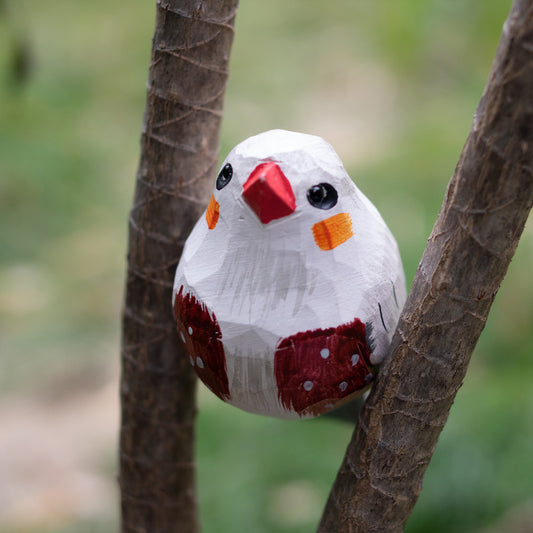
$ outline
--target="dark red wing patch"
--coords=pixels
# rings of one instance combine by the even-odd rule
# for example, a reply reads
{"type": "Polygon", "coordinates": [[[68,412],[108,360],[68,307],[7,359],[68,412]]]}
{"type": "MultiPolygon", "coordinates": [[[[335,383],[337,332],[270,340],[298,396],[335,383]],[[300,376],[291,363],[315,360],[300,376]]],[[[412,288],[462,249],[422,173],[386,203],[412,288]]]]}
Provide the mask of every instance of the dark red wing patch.
{"type": "Polygon", "coordinates": [[[230,396],[225,355],[221,339],[222,335],[214,313],[210,313],[205,304],[200,303],[193,294],[183,294],[183,285],[174,299],[174,314],[180,339],[184,344],[190,361],[198,376],[210,390],[223,400],[228,400],[230,396]]]}
{"type": "Polygon", "coordinates": [[[310,414],[317,415],[329,410],[347,396],[354,396],[357,391],[363,392],[374,377],[370,360],[370,351],[365,338],[366,327],[358,318],[336,328],[320,329],[302,332],[283,339],[278,343],[275,355],[274,370],[280,402],[288,410],[293,410],[301,414],[310,414]]]}

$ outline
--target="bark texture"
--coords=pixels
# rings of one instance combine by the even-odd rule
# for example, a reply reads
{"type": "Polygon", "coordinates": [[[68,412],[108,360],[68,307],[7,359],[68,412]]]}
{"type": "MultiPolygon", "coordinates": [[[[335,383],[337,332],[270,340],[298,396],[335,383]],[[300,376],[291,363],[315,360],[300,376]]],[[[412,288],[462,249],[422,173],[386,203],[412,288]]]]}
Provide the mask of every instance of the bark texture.
{"type": "Polygon", "coordinates": [[[513,255],[533,201],[533,1],[515,0],[505,26],[486,88],[477,110],[471,130],[420,264],[393,341],[392,357],[387,360],[364,408],[333,487],[318,529],[319,533],[401,532],[421,491],[423,477],[456,394],[462,383],[473,349],[484,326],[491,305],[513,255]]]}
{"type": "Polygon", "coordinates": [[[199,530],[196,505],[194,452],[195,424],[195,376],[177,341],[171,306],[172,281],[185,239],[207,203],[218,161],[218,139],[237,0],[158,0],[141,145],[141,155],[134,200],[129,222],[129,252],[123,327],[121,391],[122,414],[120,448],[120,478],[123,532],[167,533],[172,532],[193,533],[199,530]]]}

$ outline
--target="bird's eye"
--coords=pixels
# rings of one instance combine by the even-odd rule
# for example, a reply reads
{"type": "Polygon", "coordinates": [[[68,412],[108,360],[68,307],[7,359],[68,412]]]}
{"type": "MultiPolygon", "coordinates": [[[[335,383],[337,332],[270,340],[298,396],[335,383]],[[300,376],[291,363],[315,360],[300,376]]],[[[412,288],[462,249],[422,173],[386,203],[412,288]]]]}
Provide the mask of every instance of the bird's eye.
{"type": "Polygon", "coordinates": [[[216,190],[220,190],[227,186],[231,180],[233,175],[233,169],[231,164],[227,163],[221,170],[217,178],[216,183],[216,190]]]}
{"type": "Polygon", "coordinates": [[[338,194],[335,188],[330,183],[320,183],[308,189],[307,194],[307,198],[310,204],[314,207],[325,210],[330,209],[336,205],[338,198],[338,194]]]}

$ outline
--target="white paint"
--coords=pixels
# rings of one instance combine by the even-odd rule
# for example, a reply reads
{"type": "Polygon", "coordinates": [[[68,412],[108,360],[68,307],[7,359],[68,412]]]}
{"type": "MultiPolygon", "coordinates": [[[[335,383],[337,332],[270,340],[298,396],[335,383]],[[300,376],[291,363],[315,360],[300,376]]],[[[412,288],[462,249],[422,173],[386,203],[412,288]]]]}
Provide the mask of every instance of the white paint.
{"type": "MultiPolygon", "coordinates": [[[[209,229],[203,214],[188,238],[175,276],[173,296],[183,287],[185,292],[191,293],[216,316],[222,335],[231,397],[229,402],[248,411],[285,418],[299,418],[298,413],[286,410],[281,406],[274,374],[274,355],[276,346],[281,339],[306,331],[336,327],[358,318],[364,323],[373,323],[371,364],[379,364],[387,352],[406,295],[403,269],[395,240],[375,207],[353,183],[332,147],[319,137],[280,130],[273,130],[250,138],[234,148],[222,164],[231,163],[234,177],[221,191],[213,187],[213,195],[219,206],[219,219],[214,229],[209,229]],[[296,209],[290,215],[263,224],[241,196],[243,185],[257,165],[268,161],[275,161],[289,181],[295,197],[296,209]],[[353,236],[331,250],[320,249],[314,239],[312,226],[341,213],[348,214],[352,222],[353,236]],[[338,192],[338,203],[329,210],[316,209],[307,201],[308,188],[323,182],[331,184],[338,192]],[[382,325],[380,307],[386,327],[382,325]]],[[[326,348],[319,353],[324,360],[331,355],[326,348]]]]}
{"type": "Polygon", "coordinates": [[[305,381],[303,385],[303,388],[308,392],[312,390],[313,386],[313,382],[311,381],[305,381]]]}

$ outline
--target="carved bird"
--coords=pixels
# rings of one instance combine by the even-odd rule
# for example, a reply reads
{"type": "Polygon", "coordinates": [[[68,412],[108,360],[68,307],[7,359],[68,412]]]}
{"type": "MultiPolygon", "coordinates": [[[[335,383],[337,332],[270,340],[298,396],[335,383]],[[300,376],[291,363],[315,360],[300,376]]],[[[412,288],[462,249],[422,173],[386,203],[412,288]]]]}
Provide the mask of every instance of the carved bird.
{"type": "Polygon", "coordinates": [[[332,147],[319,137],[282,130],[272,130],[247,139],[231,151],[222,165],[207,209],[187,239],[174,281],[173,307],[180,339],[197,374],[207,387],[221,399],[247,411],[284,418],[316,417],[364,393],[374,378],[377,367],[386,354],[406,295],[403,269],[396,242],[376,208],[353,183],[332,147]]]}

